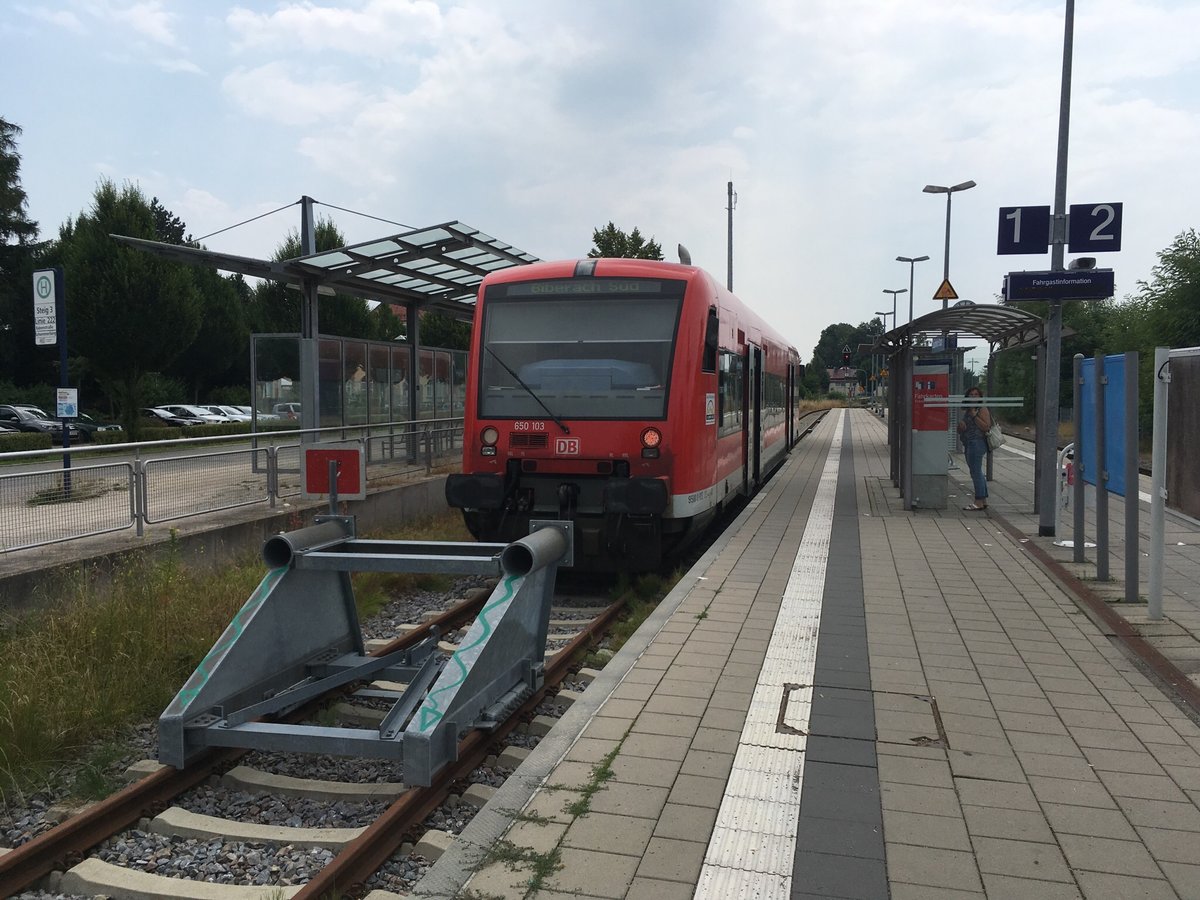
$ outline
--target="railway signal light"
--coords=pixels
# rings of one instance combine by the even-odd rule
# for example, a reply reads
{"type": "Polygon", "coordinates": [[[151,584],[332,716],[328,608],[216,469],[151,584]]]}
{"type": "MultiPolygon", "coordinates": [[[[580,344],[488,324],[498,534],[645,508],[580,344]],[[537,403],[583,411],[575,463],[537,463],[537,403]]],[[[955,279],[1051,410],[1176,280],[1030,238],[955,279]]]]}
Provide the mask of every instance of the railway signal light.
{"type": "Polygon", "coordinates": [[[849,365],[851,361],[851,352],[848,345],[843,347],[842,352],[842,365],[849,365]]]}

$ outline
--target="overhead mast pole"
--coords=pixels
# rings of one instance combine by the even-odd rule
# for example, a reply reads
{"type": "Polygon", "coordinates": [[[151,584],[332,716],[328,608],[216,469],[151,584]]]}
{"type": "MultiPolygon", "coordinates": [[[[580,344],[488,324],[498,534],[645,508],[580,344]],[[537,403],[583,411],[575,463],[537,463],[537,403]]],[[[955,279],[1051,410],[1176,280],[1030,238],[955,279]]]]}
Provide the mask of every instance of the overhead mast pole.
{"type": "Polygon", "coordinates": [[[727,186],[728,206],[727,204],[728,232],[727,261],[727,288],[731,293],[733,289],[733,213],[736,206],[736,194],[733,189],[733,181],[728,181],[727,186]]]}

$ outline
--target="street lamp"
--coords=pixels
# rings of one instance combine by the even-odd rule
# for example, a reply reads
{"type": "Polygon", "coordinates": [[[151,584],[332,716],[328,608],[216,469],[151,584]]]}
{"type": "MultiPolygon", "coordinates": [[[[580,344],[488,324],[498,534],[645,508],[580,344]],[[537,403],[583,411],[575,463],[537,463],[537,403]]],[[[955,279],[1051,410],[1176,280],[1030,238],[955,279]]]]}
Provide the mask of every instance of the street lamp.
{"type": "MultiPolygon", "coordinates": [[[[873,402],[877,401],[882,380],[882,374],[877,374],[874,379],[873,402]]],[[[886,320],[889,314],[893,316],[893,327],[895,327],[895,312],[890,313],[886,311],[875,311],[875,315],[882,317],[884,331],[886,334],[887,330],[886,320]]],[[[873,353],[872,362],[875,367],[877,358],[873,353]]],[[[877,371],[881,373],[883,367],[878,367],[877,371]]]]}
{"type": "Polygon", "coordinates": [[[893,328],[895,328],[897,323],[896,314],[896,307],[897,295],[899,294],[908,292],[908,289],[883,289],[883,292],[892,295],[893,303],[892,318],[893,316],[893,328]]]}
{"type": "MultiPolygon", "coordinates": [[[[976,186],[974,180],[970,180],[951,186],[926,185],[922,192],[934,194],[945,193],[947,197],[945,243],[944,276],[944,281],[948,283],[949,277],[950,243],[951,199],[953,193],[966,190],[976,186]]],[[[948,300],[943,298],[943,309],[947,308],[948,300]]]]}
{"type": "Polygon", "coordinates": [[[915,263],[929,260],[929,256],[925,255],[920,257],[912,258],[901,256],[897,256],[896,260],[910,264],[909,310],[909,315],[908,320],[911,324],[913,317],[913,299],[914,295],[913,288],[913,272],[915,263]]]}

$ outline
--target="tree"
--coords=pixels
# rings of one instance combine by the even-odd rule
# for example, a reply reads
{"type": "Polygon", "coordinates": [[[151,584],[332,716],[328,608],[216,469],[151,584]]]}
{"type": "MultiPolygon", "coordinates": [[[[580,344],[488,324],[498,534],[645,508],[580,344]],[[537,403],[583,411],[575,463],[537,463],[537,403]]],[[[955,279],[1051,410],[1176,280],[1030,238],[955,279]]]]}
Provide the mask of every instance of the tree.
{"type": "Polygon", "coordinates": [[[1153,268],[1151,282],[1139,282],[1137,300],[1145,306],[1149,335],[1157,345],[1177,348],[1200,345],[1200,237],[1194,228],[1179,234],[1169,247],[1159,253],[1159,263],[1153,268]]]}
{"type": "MultiPolygon", "coordinates": [[[[255,290],[252,298],[249,322],[255,333],[296,333],[301,329],[301,293],[274,280],[260,284],[255,290]]],[[[373,320],[364,299],[344,294],[337,294],[332,297],[322,296],[318,299],[318,333],[356,338],[370,338],[374,336],[373,320]]],[[[315,226],[316,251],[334,250],[345,245],[345,239],[334,223],[326,218],[318,217],[315,226]]],[[[299,232],[292,228],[272,257],[278,262],[303,256],[299,232]]]]}
{"type": "Polygon", "coordinates": [[[245,320],[245,298],[249,293],[249,287],[240,276],[224,277],[212,268],[195,268],[192,273],[197,289],[200,308],[202,312],[200,326],[195,338],[170,367],[170,374],[183,380],[189,386],[192,403],[207,399],[207,391],[212,387],[237,383],[246,391],[249,383],[249,328],[245,320]]]}
{"type": "Polygon", "coordinates": [[[436,312],[426,312],[421,318],[419,340],[423,346],[462,350],[468,350],[470,345],[471,329],[470,324],[456,319],[447,314],[436,312]]]}
{"type": "Polygon", "coordinates": [[[89,368],[120,405],[123,422],[130,431],[137,430],[142,381],[149,373],[164,371],[192,342],[200,328],[201,308],[190,268],[114,242],[110,233],[152,239],[156,237],[154,211],[136,186],[127,184],[119,190],[111,180],[103,179],[96,189],[90,210],[60,227],[60,242],[68,289],[67,293],[72,347],[88,361],[89,368]]]}
{"type": "Polygon", "coordinates": [[[175,244],[194,244],[192,236],[186,234],[186,225],[181,219],[163,206],[156,196],[150,201],[150,207],[154,222],[156,240],[163,242],[175,244]]]}
{"type": "Polygon", "coordinates": [[[46,355],[44,350],[36,350],[33,343],[32,284],[37,224],[26,215],[27,197],[20,183],[20,160],[16,140],[22,131],[20,127],[0,117],[0,378],[26,383],[34,376],[35,360],[46,355]]]}
{"type": "MultiPolygon", "coordinates": [[[[859,354],[858,347],[860,343],[871,343],[884,332],[881,320],[877,318],[854,326],[844,322],[827,326],[821,333],[818,343],[813,350],[811,369],[819,370],[812,379],[806,376],[806,383],[817,384],[825,369],[842,367],[843,348],[848,346],[850,350],[850,362],[846,365],[860,370],[859,375],[860,384],[865,385],[867,377],[864,373],[870,369],[870,357],[859,354]]],[[[829,384],[826,377],[823,385],[829,384]]]]}
{"type": "Polygon", "coordinates": [[[636,227],[627,234],[610,222],[602,229],[595,229],[593,235],[594,248],[587,253],[588,257],[627,258],[662,260],[661,245],[652,239],[646,241],[636,227]]]}

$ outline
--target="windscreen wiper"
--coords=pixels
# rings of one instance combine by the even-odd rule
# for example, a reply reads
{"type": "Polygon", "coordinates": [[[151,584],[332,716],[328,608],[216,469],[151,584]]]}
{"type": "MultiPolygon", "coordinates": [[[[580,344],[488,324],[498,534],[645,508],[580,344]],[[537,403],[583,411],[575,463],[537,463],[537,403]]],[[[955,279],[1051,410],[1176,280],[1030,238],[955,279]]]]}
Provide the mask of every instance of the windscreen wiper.
{"type": "Polygon", "coordinates": [[[562,430],[564,434],[570,434],[569,429],[564,422],[555,415],[529,386],[489,347],[485,345],[484,349],[513,377],[520,387],[524,389],[562,430]]]}

